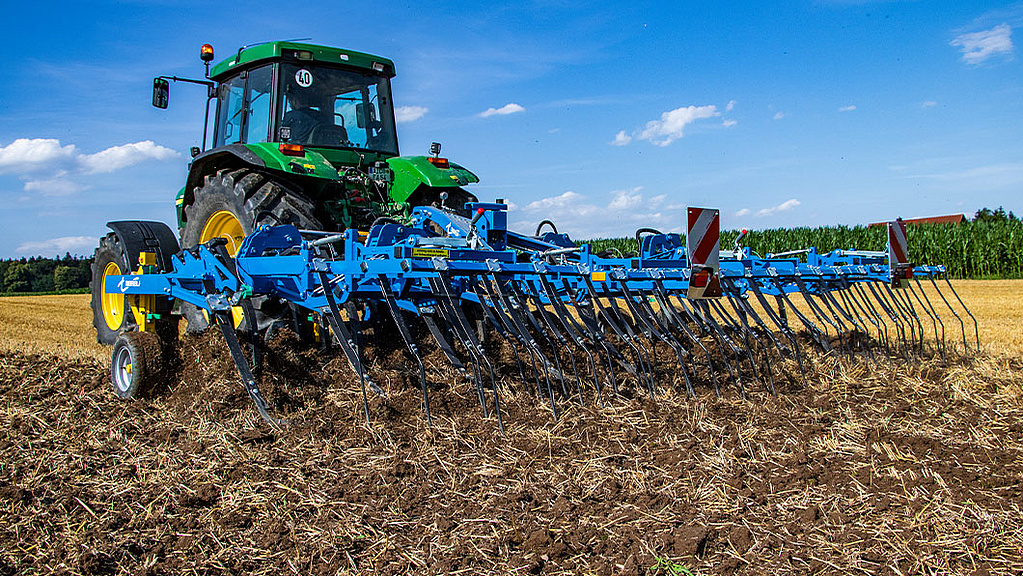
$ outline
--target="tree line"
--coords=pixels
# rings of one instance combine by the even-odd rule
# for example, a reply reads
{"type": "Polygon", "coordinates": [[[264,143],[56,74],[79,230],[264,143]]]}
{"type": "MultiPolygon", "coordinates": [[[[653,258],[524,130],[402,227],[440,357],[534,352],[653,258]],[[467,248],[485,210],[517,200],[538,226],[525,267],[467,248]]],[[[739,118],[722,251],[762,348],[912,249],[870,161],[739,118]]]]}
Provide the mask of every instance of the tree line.
{"type": "Polygon", "coordinates": [[[29,293],[63,291],[87,289],[90,283],[92,258],[73,257],[69,252],[62,257],[54,258],[37,257],[5,260],[0,261],[0,293],[10,294],[15,293],[29,293]]]}

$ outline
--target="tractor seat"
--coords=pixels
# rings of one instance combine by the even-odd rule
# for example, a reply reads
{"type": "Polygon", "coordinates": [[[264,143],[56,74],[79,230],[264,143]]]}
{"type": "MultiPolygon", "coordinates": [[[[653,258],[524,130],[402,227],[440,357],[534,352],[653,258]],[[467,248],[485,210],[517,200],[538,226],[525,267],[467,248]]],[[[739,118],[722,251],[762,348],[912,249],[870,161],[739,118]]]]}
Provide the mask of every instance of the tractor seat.
{"type": "Polygon", "coordinates": [[[310,134],[308,145],[313,146],[337,146],[346,145],[349,143],[347,131],[344,127],[332,124],[319,124],[313,128],[310,134]]]}

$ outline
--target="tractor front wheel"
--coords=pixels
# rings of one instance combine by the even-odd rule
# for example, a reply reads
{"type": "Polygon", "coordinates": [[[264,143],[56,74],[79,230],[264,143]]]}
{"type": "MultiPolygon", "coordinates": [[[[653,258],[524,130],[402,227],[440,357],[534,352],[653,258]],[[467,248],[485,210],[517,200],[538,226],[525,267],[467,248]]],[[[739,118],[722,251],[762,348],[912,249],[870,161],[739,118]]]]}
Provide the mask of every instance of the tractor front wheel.
{"type": "Polygon", "coordinates": [[[92,265],[91,300],[90,304],[93,311],[93,324],[96,330],[98,343],[112,345],[120,333],[127,331],[136,325],[126,296],[122,293],[106,291],[105,281],[108,276],[115,276],[132,273],[132,269],[126,252],[115,234],[109,232],[101,241],[95,252],[92,265]]]}

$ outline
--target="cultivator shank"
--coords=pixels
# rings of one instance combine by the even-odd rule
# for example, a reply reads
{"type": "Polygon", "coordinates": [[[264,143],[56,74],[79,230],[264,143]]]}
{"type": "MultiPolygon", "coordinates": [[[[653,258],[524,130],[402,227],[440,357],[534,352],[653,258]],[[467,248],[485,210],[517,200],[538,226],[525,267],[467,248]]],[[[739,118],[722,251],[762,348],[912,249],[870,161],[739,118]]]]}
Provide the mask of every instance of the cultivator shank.
{"type": "Polygon", "coordinates": [[[602,255],[555,232],[530,237],[507,230],[505,204],[468,203],[472,219],[431,207],[417,207],[408,226],[391,222],[374,226],[367,235],[351,229],[341,235],[299,230],[291,226],[262,227],[246,238],[234,259],[214,242],[177,254],[170,269],[158,273],[108,277],[106,290],[133,295],[161,295],[203,308],[217,319],[248,390],[264,418],[271,420],[231,324],[231,309],[250,305],[253,296],[268,296],[312,314],[329,332],[360,378],[366,416],[370,417],[368,390],[380,392],[369,376],[360,351],[361,327],[392,322],[418,372],[424,411],[432,422],[427,373],[416,337],[424,327],[448,361],[471,381],[484,416],[492,414],[503,429],[501,398],[509,387],[493,352],[506,344],[514,353],[514,373],[522,390],[548,405],[555,419],[567,402],[604,402],[628,389],[655,396],[672,387],[695,398],[697,386],[710,384],[718,395],[730,384],[743,396],[754,385],[774,393],[777,377],[805,379],[806,355],[819,354],[897,361],[928,355],[969,354],[965,316],[973,318],[951,286],[943,266],[912,266],[902,243],[883,251],[836,250],[822,255],[814,248],[759,257],[737,243],[734,250],[719,250],[716,210],[689,209],[688,247],[678,234],[651,233],[641,237],[639,253],[630,257],[602,255]],[[963,346],[945,340],[948,322],[958,322],[963,346]]]}

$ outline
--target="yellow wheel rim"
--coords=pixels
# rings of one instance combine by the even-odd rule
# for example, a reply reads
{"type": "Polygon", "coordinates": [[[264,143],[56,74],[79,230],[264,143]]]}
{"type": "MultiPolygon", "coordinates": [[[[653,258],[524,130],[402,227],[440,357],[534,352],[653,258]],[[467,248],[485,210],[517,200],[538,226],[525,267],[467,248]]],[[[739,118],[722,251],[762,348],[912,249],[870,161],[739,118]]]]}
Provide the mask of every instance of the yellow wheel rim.
{"type": "Polygon", "coordinates": [[[221,210],[211,215],[204,225],[200,235],[199,244],[205,243],[216,238],[224,238],[227,242],[225,247],[229,255],[235,257],[245,236],[241,223],[235,215],[229,211],[221,210]]]}
{"type": "MultiPolygon", "coordinates": [[[[236,257],[245,236],[240,220],[231,212],[226,210],[220,210],[211,215],[204,225],[200,235],[199,243],[202,244],[216,238],[224,238],[227,242],[225,248],[231,257],[236,257]]],[[[244,318],[244,313],[241,306],[234,306],[231,311],[234,327],[238,329],[244,318]]],[[[210,317],[204,312],[208,322],[210,317]]]]}
{"type": "Polygon", "coordinates": [[[123,322],[125,309],[125,295],[118,293],[108,293],[105,289],[107,276],[122,275],[119,265],[113,262],[109,262],[105,267],[103,271],[101,299],[102,312],[105,321],[110,330],[117,331],[121,326],[123,322]]]}

